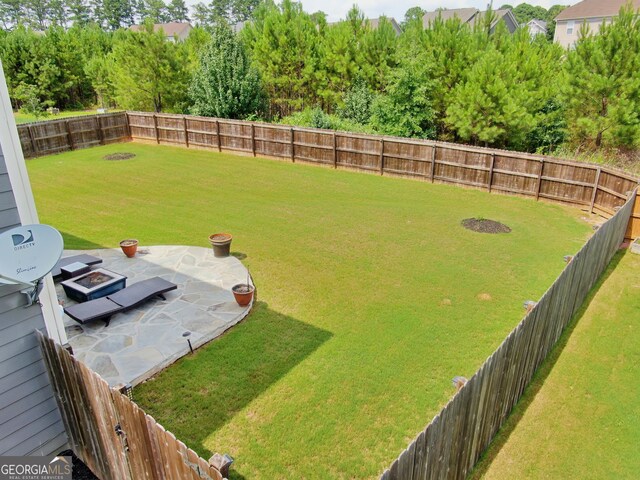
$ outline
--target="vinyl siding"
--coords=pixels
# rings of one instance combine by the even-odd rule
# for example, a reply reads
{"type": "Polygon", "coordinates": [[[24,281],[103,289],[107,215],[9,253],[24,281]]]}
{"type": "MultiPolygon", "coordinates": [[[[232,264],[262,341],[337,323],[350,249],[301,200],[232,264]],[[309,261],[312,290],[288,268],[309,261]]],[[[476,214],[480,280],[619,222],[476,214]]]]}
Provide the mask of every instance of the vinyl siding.
{"type": "Polygon", "coordinates": [[[588,19],[582,19],[557,21],[556,26],[554,41],[563,47],[566,48],[572,47],[577,41],[579,37],[579,32],[583,24],[586,23],[589,29],[590,33],[595,34],[599,33],[603,20],[610,24],[611,18],[592,18],[588,19]],[[572,33],[567,33],[567,27],[570,22],[573,22],[574,27],[572,33]]]}
{"type": "MultiPolygon", "coordinates": [[[[67,439],[50,383],[44,365],[34,332],[36,330],[46,331],[40,307],[36,304],[25,309],[25,296],[19,292],[21,287],[13,285],[0,285],[0,455],[46,455],[57,453],[65,447],[67,439]]],[[[21,224],[20,219],[3,155],[0,148],[0,233],[21,224]]]]}

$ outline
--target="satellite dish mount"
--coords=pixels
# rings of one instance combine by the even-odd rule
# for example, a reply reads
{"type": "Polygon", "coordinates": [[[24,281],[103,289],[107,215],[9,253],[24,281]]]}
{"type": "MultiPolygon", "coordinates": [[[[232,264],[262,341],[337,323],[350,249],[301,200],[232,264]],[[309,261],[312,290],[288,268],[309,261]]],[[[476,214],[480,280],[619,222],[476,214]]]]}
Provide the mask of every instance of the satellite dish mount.
{"type": "Polygon", "coordinates": [[[61,234],[54,228],[47,225],[35,224],[17,227],[0,234],[0,284],[13,285],[23,285],[27,287],[19,291],[27,296],[27,307],[35,304],[42,289],[42,280],[55,266],[61,257],[63,249],[63,240],[61,234]]]}

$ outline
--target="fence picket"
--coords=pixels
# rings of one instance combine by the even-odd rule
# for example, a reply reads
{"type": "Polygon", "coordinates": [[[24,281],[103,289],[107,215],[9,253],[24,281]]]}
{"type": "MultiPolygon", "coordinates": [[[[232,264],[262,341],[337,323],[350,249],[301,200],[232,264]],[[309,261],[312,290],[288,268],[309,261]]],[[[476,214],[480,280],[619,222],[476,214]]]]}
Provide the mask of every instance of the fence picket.
{"type": "Polygon", "coordinates": [[[172,479],[191,480],[209,479],[222,480],[222,475],[212,466],[167,431],[126,396],[110,388],[105,381],[52,340],[37,332],[39,343],[72,449],[96,475],[104,480],[168,480],[172,479]]]}
{"type": "Polygon", "coordinates": [[[634,192],[623,207],[599,229],[571,261],[533,309],[507,337],[498,349],[490,356],[462,390],[461,389],[393,464],[403,476],[398,478],[412,478],[419,480],[453,478],[465,478],[517,402],[537,369],[551,350],[618,248],[631,215],[636,193],[634,192]],[[410,451],[413,451],[413,465],[410,471],[405,463],[411,459],[410,451]]]}

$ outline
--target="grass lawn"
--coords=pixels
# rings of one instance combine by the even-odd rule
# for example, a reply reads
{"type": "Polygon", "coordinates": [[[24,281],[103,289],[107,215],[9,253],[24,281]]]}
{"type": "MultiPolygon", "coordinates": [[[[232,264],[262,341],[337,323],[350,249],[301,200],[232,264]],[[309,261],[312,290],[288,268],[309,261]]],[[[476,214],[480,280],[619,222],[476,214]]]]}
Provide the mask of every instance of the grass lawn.
{"type": "MultiPolygon", "coordinates": [[[[96,109],[82,110],[70,110],[62,111],[56,115],[48,115],[39,117],[35,117],[34,115],[24,113],[19,111],[14,113],[14,117],[17,124],[29,123],[32,122],[48,120],[55,120],[64,118],[80,116],[87,115],[93,115],[97,113],[96,109]]],[[[113,111],[109,109],[109,113],[112,113],[113,111]]]]}
{"type": "Polygon", "coordinates": [[[640,255],[619,252],[608,270],[561,339],[559,345],[544,363],[505,426],[493,442],[485,457],[472,474],[472,478],[500,479],[597,478],[636,479],[640,470],[640,384],[637,379],[640,374],[640,282],[640,255]]]}
{"type": "Polygon", "coordinates": [[[165,244],[208,245],[207,236],[220,230],[234,234],[232,250],[248,266],[258,287],[259,303],[250,317],[220,338],[135,390],[136,400],[161,423],[207,459],[212,452],[229,452],[236,460],[233,478],[372,478],[381,473],[454,393],[450,379],[456,375],[471,376],[523,316],[523,300],[539,298],[564,266],[563,255],[577,251],[592,231],[576,209],[474,190],[203,151],[128,143],[71,152],[27,161],[40,218],[63,232],[67,248],[116,247],[120,239],[135,237],[144,245],[165,244]],[[512,227],[512,234],[481,235],[461,228],[460,221],[470,217],[492,218],[512,227]],[[126,150],[138,156],[128,161],[105,161],[101,156],[126,150]]]}

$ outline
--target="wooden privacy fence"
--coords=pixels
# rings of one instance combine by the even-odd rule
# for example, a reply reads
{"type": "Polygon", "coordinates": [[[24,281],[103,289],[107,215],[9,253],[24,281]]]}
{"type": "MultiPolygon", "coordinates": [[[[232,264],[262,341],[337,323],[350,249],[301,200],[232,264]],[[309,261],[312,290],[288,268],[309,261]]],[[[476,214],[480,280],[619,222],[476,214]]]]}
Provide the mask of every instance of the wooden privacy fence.
{"type": "Polygon", "coordinates": [[[43,355],[71,446],[76,455],[102,480],[136,480],[140,479],[169,480],[177,479],[184,480],[222,480],[222,474],[215,468],[167,431],[126,396],[113,389],[96,373],[77,360],[51,339],[45,337],[37,331],[43,355]]]}
{"type": "MultiPolygon", "coordinates": [[[[360,134],[204,117],[136,112],[120,112],[110,114],[63,119],[17,126],[25,157],[30,157],[130,139],[278,158],[293,162],[310,163],[373,173],[464,185],[496,192],[521,195],[577,205],[609,217],[624,204],[628,195],[638,184],[637,178],[613,168],[529,154],[432,141],[360,134]]],[[[628,236],[640,234],[640,213],[629,226],[628,236]]]]}
{"type": "Polygon", "coordinates": [[[497,350],[490,356],[476,373],[418,436],[380,478],[386,480],[463,479],[469,473],[520,397],[538,367],[553,347],[622,242],[636,196],[635,191],[624,206],[597,231],[574,257],[532,310],[509,335],[497,350]]]}
{"type": "Polygon", "coordinates": [[[494,191],[542,198],[579,205],[610,216],[624,203],[629,194],[638,184],[638,179],[623,172],[611,168],[535,155],[432,141],[370,135],[202,117],[134,112],[127,112],[132,140],[150,140],[162,144],[174,144],[280,158],[296,162],[320,164],[335,168],[346,168],[375,173],[465,185],[494,191]]]}
{"type": "Polygon", "coordinates": [[[58,153],[64,151],[123,141],[130,139],[127,117],[125,112],[115,112],[117,113],[83,116],[18,125],[18,133],[25,158],[58,153]]]}

